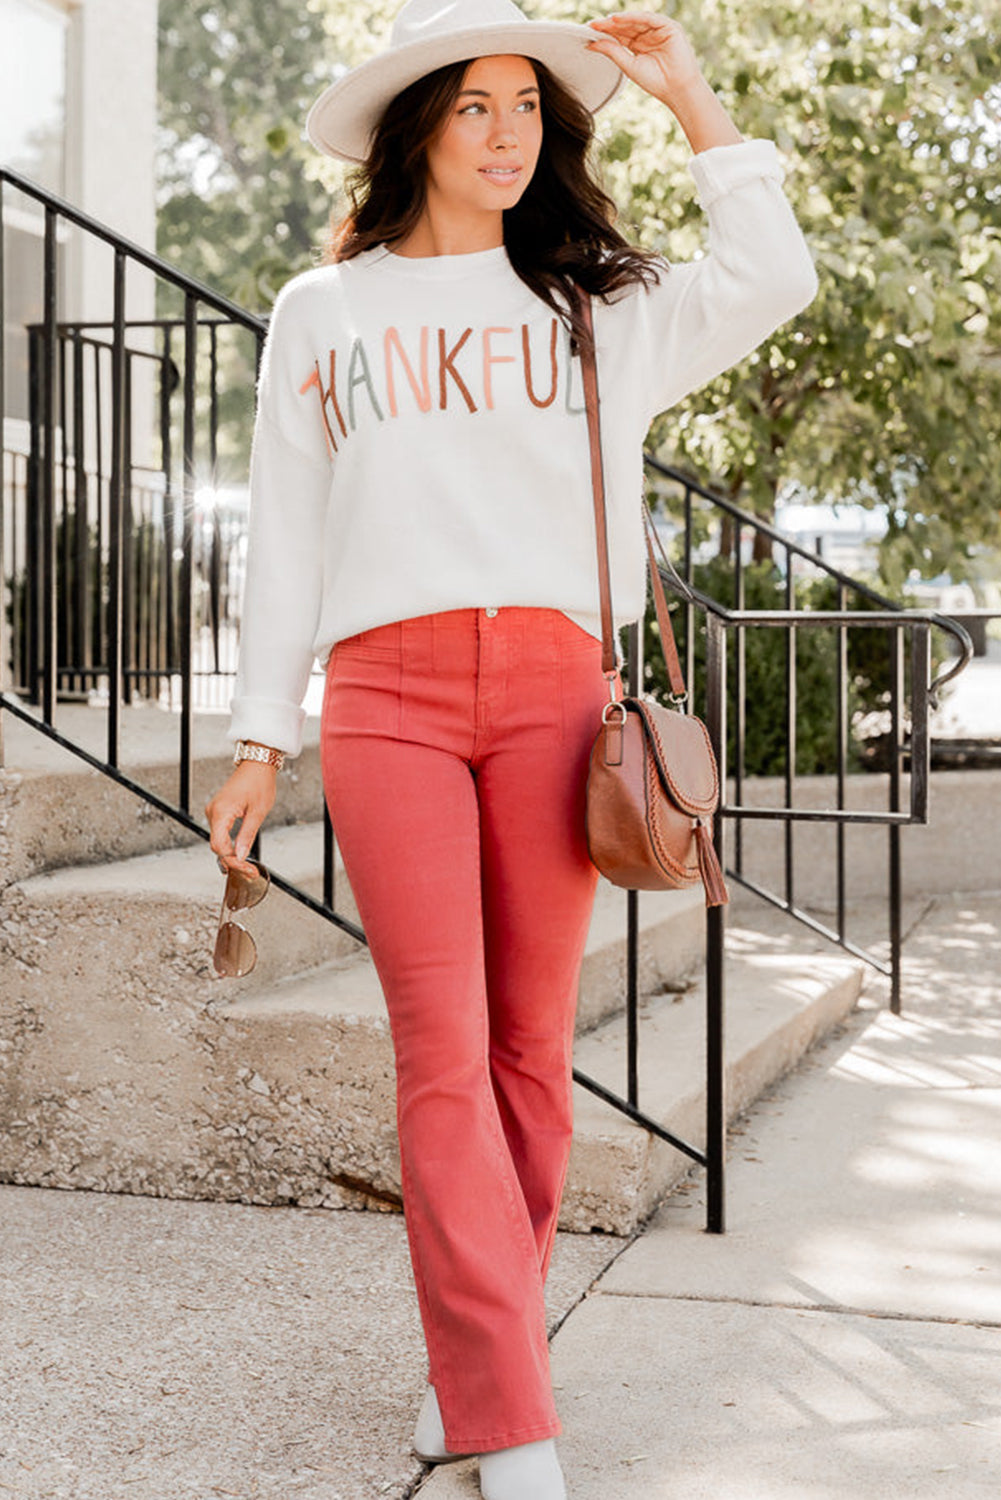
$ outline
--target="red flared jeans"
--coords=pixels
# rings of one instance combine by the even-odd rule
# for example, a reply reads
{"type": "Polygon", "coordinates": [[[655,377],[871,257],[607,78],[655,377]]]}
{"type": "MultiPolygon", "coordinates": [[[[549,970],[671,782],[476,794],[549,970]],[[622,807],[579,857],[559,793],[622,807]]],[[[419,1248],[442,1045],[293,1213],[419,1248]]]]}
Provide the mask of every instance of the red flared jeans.
{"type": "Polygon", "coordinates": [[[600,643],[555,609],[460,609],[385,625],[339,642],[328,665],[321,734],[324,785],[333,825],[387,1003],[396,1061],[398,1126],[407,1230],[429,1361],[450,1450],[482,1453],[551,1436],[560,1431],[551,1388],[543,1292],[573,1132],[571,1058],[578,977],[597,879],[584,842],[584,799],[588,757],[607,692],[600,668],[600,643]]]}

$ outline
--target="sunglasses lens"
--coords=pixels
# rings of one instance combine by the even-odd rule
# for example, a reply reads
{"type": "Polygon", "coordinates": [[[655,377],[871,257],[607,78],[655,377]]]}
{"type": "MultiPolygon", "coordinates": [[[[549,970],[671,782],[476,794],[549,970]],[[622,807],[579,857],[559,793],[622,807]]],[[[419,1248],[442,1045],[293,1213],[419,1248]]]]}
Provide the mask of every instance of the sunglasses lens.
{"type": "Polygon", "coordinates": [[[225,922],[220,925],[217,935],[213,959],[215,970],[220,977],[241,977],[251,972],[256,962],[257,954],[256,946],[250,933],[234,922],[225,922]]]}
{"type": "Polygon", "coordinates": [[[233,869],[228,874],[225,892],[225,906],[231,911],[247,910],[257,905],[266,895],[270,885],[270,878],[263,866],[255,876],[249,877],[233,869]]]}

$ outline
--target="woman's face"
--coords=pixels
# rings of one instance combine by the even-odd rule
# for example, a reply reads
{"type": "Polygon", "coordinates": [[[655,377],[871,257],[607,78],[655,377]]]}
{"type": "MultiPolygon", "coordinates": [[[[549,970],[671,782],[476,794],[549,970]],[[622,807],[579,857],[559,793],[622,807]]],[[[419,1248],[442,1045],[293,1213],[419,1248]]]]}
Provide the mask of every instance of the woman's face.
{"type": "Polygon", "coordinates": [[[440,132],[427,149],[427,207],[453,214],[497,213],[515,206],[533,176],[541,147],[542,131],[539,88],[532,62],[518,55],[482,57],[469,64],[458,95],[440,132]]]}

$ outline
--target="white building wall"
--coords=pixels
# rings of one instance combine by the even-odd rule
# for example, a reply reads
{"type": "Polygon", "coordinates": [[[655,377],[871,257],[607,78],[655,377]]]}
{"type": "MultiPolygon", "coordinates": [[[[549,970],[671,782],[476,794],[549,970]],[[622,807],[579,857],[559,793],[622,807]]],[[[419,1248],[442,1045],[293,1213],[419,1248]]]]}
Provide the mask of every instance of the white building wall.
{"type": "MultiPolygon", "coordinates": [[[[0,0],[0,28],[7,70],[20,66],[44,95],[42,109],[46,138],[58,129],[58,97],[62,95],[64,120],[61,145],[54,139],[41,156],[30,144],[35,125],[26,100],[23,115],[3,116],[4,109],[18,108],[14,100],[0,98],[0,141],[12,144],[14,159],[3,161],[37,180],[36,158],[43,186],[62,194],[70,203],[146,249],[156,248],[155,154],[157,57],[157,0],[0,0]],[[31,17],[65,18],[65,76],[46,80],[39,77],[39,69],[60,67],[51,40],[55,28],[44,26],[50,45],[31,56],[40,29],[31,17]]],[[[6,415],[23,418],[25,410],[23,337],[17,329],[41,317],[41,260],[44,220],[41,207],[24,195],[5,193],[4,227],[7,236],[8,398],[6,415]]],[[[110,320],[113,304],[112,251],[60,221],[59,317],[64,320],[110,320]]],[[[143,273],[129,275],[128,317],[147,318],[154,312],[152,277],[143,273]]]]}
{"type": "MultiPolygon", "coordinates": [[[[72,8],[67,64],[66,196],[70,202],[144,248],[155,248],[156,228],[154,163],[157,96],[157,0],[80,0],[72,8]]],[[[87,244],[69,262],[66,288],[67,314],[71,317],[103,318],[112,316],[110,253],[87,244]]],[[[128,289],[129,317],[152,317],[152,277],[131,276],[128,289]]]]}

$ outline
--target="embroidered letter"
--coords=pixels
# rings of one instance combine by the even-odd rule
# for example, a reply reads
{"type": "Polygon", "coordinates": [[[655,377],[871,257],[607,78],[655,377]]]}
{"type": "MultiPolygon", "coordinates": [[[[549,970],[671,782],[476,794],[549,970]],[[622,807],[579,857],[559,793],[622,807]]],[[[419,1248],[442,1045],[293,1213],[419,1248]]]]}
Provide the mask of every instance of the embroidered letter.
{"type": "Polygon", "coordinates": [[[545,399],[540,399],[535,395],[532,382],[529,328],[527,323],[522,325],[522,339],[525,382],[528,396],[533,406],[540,408],[548,407],[556,398],[558,382],[557,347],[558,327],[558,320],[554,318],[551,325],[550,346],[551,390],[545,399]]]}
{"type": "Polygon", "coordinates": [[[392,354],[394,347],[400,359],[420,410],[426,413],[431,409],[431,395],[428,370],[428,328],[423,326],[420,335],[420,381],[419,383],[402,344],[398,330],[394,327],[387,327],[385,335],[385,360],[387,395],[391,416],[398,416],[398,411],[392,362],[392,354]]]}
{"type": "Polygon", "coordinates": [[[470,412],[474,413],[478,410],[472,396],[454,366],[454,361],[473,330],[467,327],[457,342],[447,354],[445,330],[439,327],[438,334],[439,368],[439,408],[443,410],[447,408],[447,392],[446,381],[448,374],[452,377],[459,388],[470,412]]]}
{"type": "Polygon", "coordinates": [[[490,327],[483,330],[484,391],[487,409],[494,409],[492,378],[492,365],[500,363],[515,363],[515,355],[497,355],[492,352],[491,345],[491,335],[496,334],[508,334],[513,332],[512,328],[498,327],[490,327]]]}
{"type": "Polygon", "coordinates": [[[357,423],[355,413],[354,394],[357,387],[364,385],[367,389],[370,401],[377,417],[380,421],[385,420],[378,401],[373,383],[369,364],[361,338],[357,337],[353,343],[349,360],[347,384],[348,419],[352,431],[356,430],[357,423]],[[355,372],[360,369],[360,373],[355,372]]]}
{"type": "Polygon", "coordinates": [[[330,379],[329,388],[324,389],[317,359],[314,365],[314,371],[300,388],[299,392],[302,396],[315,385],[319,393],[321,415],[328,447],[331,455],[337,452],[338,444],[327,414],[327,403],[332,406],[338,425],[343,436],[348,434],[337,399],[335,383],[336,363],[336,350],[332,348],[329,352],[330,379]]]}

